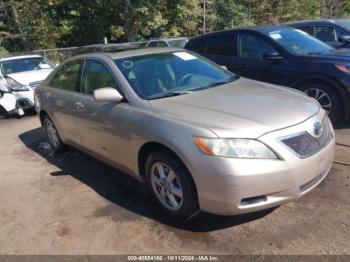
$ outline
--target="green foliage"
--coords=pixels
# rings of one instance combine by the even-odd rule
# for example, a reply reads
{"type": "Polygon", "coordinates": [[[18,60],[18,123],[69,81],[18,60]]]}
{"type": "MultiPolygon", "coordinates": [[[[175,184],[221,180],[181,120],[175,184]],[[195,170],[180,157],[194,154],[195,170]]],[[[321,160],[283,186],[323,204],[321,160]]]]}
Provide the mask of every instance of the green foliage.
{"type": "Polygon", "coordinates": [[[1,52],[6,49],[12,52],[16,51],[74,46],[102,43],[104,36],[114,42],[136,41],[161,36],[192,36],[206,32],[240,26],[259,24],[273,24],[292,20],[309,19],[325,17],[350,17],[350,0],[209,0],[0,0],[0,40],[1,52]]]}

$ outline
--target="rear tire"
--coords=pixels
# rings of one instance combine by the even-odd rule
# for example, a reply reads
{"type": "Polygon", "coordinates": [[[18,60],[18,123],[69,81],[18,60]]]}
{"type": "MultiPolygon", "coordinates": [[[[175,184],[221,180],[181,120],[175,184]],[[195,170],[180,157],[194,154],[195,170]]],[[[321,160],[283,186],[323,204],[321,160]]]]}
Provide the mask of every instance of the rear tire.
{"type": "Polygon", "coordinates": [[[324,110],[328,112],[330,118],[334,123],[340,119],[342,112],[341,100],[337,93],[333,90],[335,87],[324,85],[326,84],[318,83],[311,83],[313,84],[308,84],[299,89],[304,92],[309,96],[316,99],[320,104],[324,110]]]}
{"type": "Polygon", "coordinates": [[[173,217],[186,220],[195,216],[198,212],[198,203],[193,182],[187,170],[180,161],[174,155],[164,151],[157,151],[159,152],[154,152],[149,155],[146,162],[146,168],[145,172],[148,185],[155,199],[164,211],[173,217]]]}
{"type": "Polygon", "coordinates": [[[43,127],[45,131],[45,133],[48,139],[51,149],[55,152],[59,153],[63,152],[67,150],[67,146],[61,141],[59,134],[56,127],[53,122],[49,116],[45,116],[43,122],[43,127]]]}

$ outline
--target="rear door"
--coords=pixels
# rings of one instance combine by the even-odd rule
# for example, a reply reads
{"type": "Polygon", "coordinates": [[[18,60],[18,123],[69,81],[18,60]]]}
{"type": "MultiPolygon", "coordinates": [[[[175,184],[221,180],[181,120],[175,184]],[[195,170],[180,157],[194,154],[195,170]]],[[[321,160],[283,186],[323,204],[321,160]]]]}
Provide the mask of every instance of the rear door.
{"type": "Polygon", "coordinates": [[[233,58],[237,56],[237,47],[236,42],[237,44],[236,32],[225,32],[217,34],[210,35],[207,40],[204,55],[211,60],[222,66],[226,66],[228,70],[238,73],[238,68],[233,58]]]}
{"type": "Polygon", "coordinates": [[[78,144],[80,144],[80,136],[77,127],[77,116],[75,108],[75,99],[80,83],[80,72],[83,64],[83,60],[76,60],[63,65],[50,81],[45,96],[52,108],[51,115],[59,131],[62,137],[63,135],[65,140],[78,144]]]}
{"type": "Polygon", "coordinates": [[[122,93],[115,77],[109,68],[103,61],[94,59],[86,59],[82,74],[80,90],[76,99],[77,111],[79,115],[78,128],[80,132],[83,146],[90,151],[97,154],[105,159],[109,160],[120,165],[129,163],[131,149],[130,144],[129,121],[130,107],[129,103],[125,102],[118,103],[114,102],[96,103],[93,97],[93,93],[95,89],[106,87],[116,88],[121,93],[122,93]]]}

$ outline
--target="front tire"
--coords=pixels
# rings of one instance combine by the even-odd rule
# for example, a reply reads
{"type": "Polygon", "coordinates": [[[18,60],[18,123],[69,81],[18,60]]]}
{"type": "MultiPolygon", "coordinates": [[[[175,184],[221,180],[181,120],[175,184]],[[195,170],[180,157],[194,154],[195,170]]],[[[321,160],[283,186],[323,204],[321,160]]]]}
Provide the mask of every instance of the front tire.
{"type": "Polygon", "coordinates": [[[45,115],[43,122],[43,127],[45,131],[45,133],[48,139],[51,149],[55,152],[60,153],[66,151],[67,147],[61,140],[58,132],[56,127],[50,117],[46,116],[45,115]]]}
{"type": "Polygon", "coordinates": [[[158,151],[150,154],[146,162],[146,176],[149,187],[154,197],[164,211],[174,217],[182,219],[187,219],[191,218],[198,213],[198,205],[194,185],[187,170],[176,156],[173,155],[164,151],[158,151]]]}
{"type": "Polygon", "coordinates": [[[307,84],[300,89],[303,91],[309,96],[317,100],[322,107],[322,108],[328,112],[330,119],[334,122],[336,122],[341,117],[342,109],[341,104],[341,100],[338,96],[338,94],[334,91],[332,87],[321,83],[315,83],[311,84],[307,84]]]}

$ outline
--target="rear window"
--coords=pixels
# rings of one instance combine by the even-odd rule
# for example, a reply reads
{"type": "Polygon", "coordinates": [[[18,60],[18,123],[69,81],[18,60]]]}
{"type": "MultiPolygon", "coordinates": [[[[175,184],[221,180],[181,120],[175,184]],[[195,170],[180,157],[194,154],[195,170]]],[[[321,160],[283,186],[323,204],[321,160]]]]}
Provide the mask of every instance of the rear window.
{"type": "Polygon", "coordinates": [[[236,55],[236,45],[234,40],[234,36],[231,34],[222,34],[220,35],[216,35],[209,38],[208,40],[206,53],[209,54],[216,55],[231,56],[236,55]]]}
{"type": "Polygon", "coordinates": [[[205,46],[206,40],[206,38],[202,37],[196,37],[198,38],[191,39],[187,44],[185,48],[199,53],[204,53],[205,46]]]}

